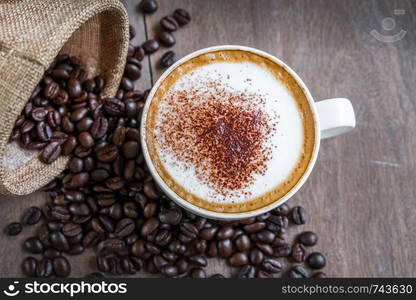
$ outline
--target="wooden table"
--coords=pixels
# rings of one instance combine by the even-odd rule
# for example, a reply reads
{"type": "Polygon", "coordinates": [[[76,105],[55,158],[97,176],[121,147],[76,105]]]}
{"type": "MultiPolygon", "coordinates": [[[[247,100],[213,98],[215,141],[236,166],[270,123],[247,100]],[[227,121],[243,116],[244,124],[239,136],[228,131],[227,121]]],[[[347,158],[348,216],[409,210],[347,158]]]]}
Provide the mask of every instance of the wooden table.
{"type": "MultiPolygon", "coordinates": [[[[266,51],[280,58],[294,68],[303,79],[316,99],[335,97],[348,97],[354,104],[358,127],[352,132],[337,138],[326,140],[322,143],[320,156],[311,177],[290,203],[305,205],[311,216],[311,222],[302,228],[316,231],[320,237],[316,248],[326,254],[329,262],[326,272],[332,276],[382,276],[416,276],[416,133],[416,6],[414,1],[292,0],[283,1],[259,0],[159,0],[159,10],[153,15],[144,17],[136,8],[138,0],[124,0],[137,35],[133,42],[139,43],[156,35],[160,18],[173,12],[175,8],[182,7],[191,11],[192,23],[175,33],[177,44],[173,49],[181,57],[197,49],[220,44],[237,44],[255,47],[266,51]],[[390,37],[402,29],[407,32],[400,41],[389,43],[378,40],[371,33],[372,29],[390,37]],[[396,25],[392,31],[382,30],[392,22],[386,17],[394,17],[396,25]],[[404,9],[405,15],[394,15],[394,9],[404,9]]],[[[21,241],[31,233],[29,228],[17,237],[0,236],[0,276],[21,276],[20,261],[25,255],[21,249],[21,241]]],[[[23,209],[44,203],[44,194],[36,193],[25,197],[16,198],[4,197],[0,198],[0,227],[18,219],[23,209]]],[[[162,48],[144,64],[143,75],[137,87],[148,89],[163,71],[157,66],[160,56],[167,50],[162,48]]],[[[93,270],[92,254],[74,258],[72,276],[83,276],[93,270]]],[[[218,271],[230,272],[223,262],[210,262],[210,273],[218,271]]]]}

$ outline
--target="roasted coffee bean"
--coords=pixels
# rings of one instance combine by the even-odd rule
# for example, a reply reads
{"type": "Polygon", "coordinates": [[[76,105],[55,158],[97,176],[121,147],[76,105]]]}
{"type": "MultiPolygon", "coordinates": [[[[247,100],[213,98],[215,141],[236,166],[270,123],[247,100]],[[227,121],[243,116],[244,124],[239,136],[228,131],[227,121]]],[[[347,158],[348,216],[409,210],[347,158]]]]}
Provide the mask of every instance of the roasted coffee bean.
{"type": "Polygon", "coordinates": [[[246,225],[243,228],[246,232],[251,233],[257,232],[262,230],[266,227],[266,223],[264,222],[257,222],[252,224],[246,225]]]}
{"type": "Polygon", "coordinates": [[[78,139],[81,145],[86,148],[90,148],[94,146],[94,140],[92,136],[89,132],[85,131],[79,134],[78,139]]]}
{"type": "Polygon", "coordinates": [[[163,45],[167,47],[171,47],[176,43],[176,39],[175,39],[174,35],[169,32],[165,31],[164,31],[159,34],[159,42],[163,45]]]}
{"type": "Polygon", "coordinates": [[[158,5],[156,0],[142,0],[139,4],[139,8],[145,13],[149,14],[153,13],[158,9],[158,5]]]}
{"type": "Polygon", "coordinates": [[[37,123],[36,128],[37,137],[41,140],[40,141],[46,142],[51,140],[52,136],[52,130],[50,126],[45,122],[42,121],[42,122],[37,123]]]}
{"type": "Polygon", "coordinates": [[[59,156],[61,153],[61,147],[59,143],[57,142],[51,142],[46,146],[40,154],[39,159],[40,161],[44,163],[49,164],[56,160],[59,156]]]}
{"type": "Polygon", "coordinates": [[[13,222],[8,225],[5,230],[6,234],[10,235],[11,236],[17,235],[21,232],[23,228],[21,224],[16,222],[13,222]]]}
{"type": "Polygon", "coordinates": [[[166,31],[171,32],[175,31],[179,28],[179,24],[177,22],[174,18],[169,16],[166,16],[162,18],[160,22],[161,27],[166,31]]]}
{"type": "Polygon", "coordinates": [[[26,258],[25,258],[22,264],[22,270],[23,274],[29,277],[35,277],[36,275],[36,271],[38,262],[37,262],[36,258],[32,257],[28,257],[26,258]]]}
{"type": "Polygon", "coordinates": [[[259,272],[258,270],[257,277],[258,278],[273,278],[273,275],[270,273],[266,271],[262,270],[260,270],[259,272]]]}
{"type": "Polygon", "coordinates": [[[147,54],[151,54],[155,52],[159,49],[160,45],[159,44],[156,40],[150,39],[151,40],[147,40],[144,44],[143,42],[142,47],[146,53],[147,54]]]}
{"type": "Polygon", "coordinates": [[[285,257],[290,255],[292,250],[291,246],[289,244],[285,244],[285,245],[278,247],[274,249],[274,256],[279,257],[285,257]]]}
{"type": "Polygon", "coordinates": [[[290,208],[287,204],[283,204],[279,206],[273,210],[273,214],[274,213],[278,215],[287,216],[290,212],[290,208]]]}
{"type": "Polygon", "coordinates": [[[207,266],[208,263],[206,258],[204,256],[200,255],[194,255],[189,257],[189,261],[194,264],[199,265],[197,266],[203,267],[207,266]]]}
{"type": "Polygon", "coordinates": [[[135,101],[133,100],[126,100],[125,103],[125,113],[128,118],[134,118],[137,114],[137,106],[135,101]]]}
{"type": "Polygon", "coordinates": [[[57,142],[61,145],[65,143],[68,138],[68,135],[66,133],[59,131],[54,131],[50,140],[52,142],[57,142]]]}
{"type": "Polygon", "coordinates": [[[84,158],[91,154],[92,150],[92,148],[87,148],[83,147],[85,146],[79,145],[74,149],[74,154],[78,157],[80,158],[84,158]]]}
{"type": "Polygon", "coordinates": [[[82,171],[84,167],[84,161],[81,159],[77,157],[73,157],[69,160],[68,164],[69,170],[74,173],[78,173],[82,171]]]}
{"type": "Polygon", "coordinates": [[[170,209],[168,210],[164,210],[159,213],[158,217],[160,221],[160,222],[172,225],[178,225],[180,222],[182,218],[182,214],[181,210],[177,209],[170,209]]]}
{"type": "Polygon", "coordinates": [[[169,67],[174,64],[176,60],[176,56],[174,52],[172,51],[168,51],[161,57],[160,62],[160,66],[165,68],[169,67]]]}
{"type": "Polygon", "coordinates": [[[58,277],[68,277],[71,271],[71,267],[68,261],[65,257],[57,257],[53,259],[53,266],[54,274],[58,277]]]}
{"type": "Polygon", "coordinates": [[[194,268],[190,270],[190,277],[194,279],[199,279],[206,278],[206,274],[204,270],[205,269],[199,268],[194,268]]]}
{"type": "Polygon", "coordinates": [[[316,245],[318,238],[318,237],[315,232],[310,231],[306,231],[298,235],[297,239],[299,243],[300,243],[306,246],[312,246],[316,245]]]}
{"type": "Polygon", "coordinates": [[[85,198],[84,194],[83,193],[76,190],[67,190],[65,194],[65,199],[71,202],[84,202],[85,198]]]}
{"type": "Polygon", "coordinates": [[[236,240],[235,239],[235,244],[238,250],[243,251],[249,250],[251,247],[251,242],[248,236],[244,234],[238,236],[236,240]]]}
{"type": "Polygon", "coordinates": [[[71,203],[68,207],[70,212],[74,215],[77,216],[87,216],[90,214],[90,210],[87,204],[83,203],[71,203]]]}
{"type": "Polygon", "coordinates": [[[55,232],[51,232],[49,238],[51,243],[57,250],[61,251],[65,251],[69,250],[69,244],[67,239],[63,233],[59,231],[53,231],[55,232]]]}
{"type": "Polygon", "coordinates": [[[73,98],[75,98],[79,97],[82,91],[82,87],[80,81],[75,78],[71,78],[68,82],[67,84],[67,88],[69,96],[73,98]]]}
{"type": "Polygon", "coordinates": [[[89,110],[84,107],[77,109],[71,113],[71,121],[74,122],[78,122],[80,121],[87,116],[89,110]]]}
{"type": "Polygon", "coordinates": [[[196,227],[192,224],[188,222],[187,222],[180,224],[180,229],[181,233],[182,233],[186,236],[192,239],[195,239],[198,235],[199,231],[198,231],[197,227],[196,227]]]}
{"type": "Polygon", "coordinates": [[[86,117],[76,123],[76,128],[78,132],[89,131],[91,128],[94,122],[93,119],[89,118],[90,117],[86,117]]]}
{"type": "Polygon", "coordinates": [[[71,187],[76,188],[78,188],[86,185],[89,181],[90,177],[89,173],[85,172],[82,172],[75,174],[72,178],[70,183],[71,187]]]}
{"type": "Polygon", "coordinates": [[[68,209],[66,207],[62,206],[55,206],[52,208],[51,215],[56,219],[65,222],[69,220],[71,217],[71,216],[68,209]]]}
{"type": "Polygon", "coordinates": [[[37,223],[38,223],[41,218],[42,214],[41,209],[37,207],[31,207],[25,211],[22,217],[22,223],[28,225],[33,225],[37,223]]]}
{"type": "Polygon", "coordinates": [[[123,90],[128,91],[132,91],[134,88],[134,84],[130,79],[126,77],[122,77],[120,84],[120,86],[123,90]]]}
{"type": "Polygon", "coordinates": [[[23,246],[25,250],[31,253],[38,254],[36,253],[41,253],[45,250],[45,246],[44,245],[40,240],[39,238],[35,237],[30,237],[32,238],[27,238],[24,242],[23,246]]]}
{"type": "Polygon", "coordinates": [[[117,224],[114,231],[116,235],[122,238],[123,237],[125,237],[131,234],[135,228],[135,224],[133,220],[129,218],[123,218],[125,219],[121,219],[117,224]]]}
{"type": "Polygon", "coordinates": [[[62,146],[62,154],[64,155],[68,155],[72,153],[76,147],[77,145],[77,139],[73,136],[69,136],[65,143],[62,146]]]}
{"type": "Polygon", "coordinates": [[[141,71],[139,67],[137,65],[129,63],[130,64],[127,64],[124,71],[124,75],[128,78],[132,80],[137,80],[141,75],[141,71]]]}
{"type": "Polygon", "coordinates": [[[139,144],[135,141],[127,141],[122,147],[122,153],[124,157],[128,159],[132,159],[136,157],[138,153],[139,149],[139,144]]]}
{"type": "Polygon", "coordinates": [[[233,227],[231,226],[223,226],[217,233],[217,239],[223,240],[224,239],[228,239],[232,237],[233,237],[234,233],[235,232],[233,227]]]}
{"type": "Polygon", "coordinates": [[[178,268],[174,265],[168,264],[161,268],[161,273],[166,276],[169,277],[173,277],[177,275],[178,273],[178,268]]]}
{"type": "Polygon", "coordinates": [[[102,117],[99,117],[94,120],[94,121],[91,128],[91,132],[92,136],[96,139],[102,138],[106,133],[108,129],[108,121],[106,118],[102,117]]]}
{"type": "Polygon", "coordinates": [[[256,243],[256,246],[265,254],[271,256],[273,255],[273,250],[272,246],[268,245],[270,244],[261,243],[257,242],[259,243],[256,243]]]}
{"type": "Polygon", "coordinates": [[[308,256],[306,261],[309,266],[313,269],[322,269],[326,264],[326,260],[325,256],[318,252],[313,252],[308,256]]]}
{"type": "Polygon", "coordinates": [[[233,246],[231,240],[227,239],[223,240],[220,240],[218,243],[218,252],[219,256],[223,258],[227,258],[232,254],[233,250],[233,246]]]}
{"type": "Polygon", "coordinates": [[[36,272],[36,276],[39,277],[48,277],[52,275],[53,273],[53,267],[52,260],[48,258],[43,258],[37,263],[36,272]]]}
{"type": "Polygon", "coordinates": [[[303,207],[299,206],[297,206],[293,208],[291,213],[292,219],[295,224],[300,225],[307,223],[309,219],[309,217],[306,212],[306,211],[303,207]]]}
{"type": "Polygon", "coordinates": [[[261,265],[263,269],[271,273],[277,273],[281,272],[282,268],[283,268],[281,262],[276,259],[272,258],[268,258],[264,260],[261,265]]]}
{"type": "Polygon", "coordinates": [[[257,271],[255,267],[251,265],[245,265],[240,271],[238,275],[239,278],[255,278],[257,274],[257,271]]]}
{"type": "Polygon", "coordinates": [[[141,232],[142,236],[147,236],[149,235],[157,229],[159,225],[159,220],[156,218],[154,217],[149,219],[142,225],[141,232]]]}
{"type": "Polygon", "coordinates": [[[111,116],[118,116],[124,113],[124,103],[120,100],[116,98],[107,98],[104,102],[103,108],[106,113],[111,116]]]}
{"type": "Polygon", "coordinates": [[[205,240],[212,240],[215,236],[218,230],[218,227],[212,226],[214,227],[204,228],[200,233],[200,237],[205,240]]]}
{"type": "Polygon", "coordinates": [[[56,98],[57,97],[60,90],[59,86],[56,82],[52,82],[48,84],[47,84],[43,90],[43,95],[47,98],[52,100],[56,98]]]}
{"type": "Polygon", "coordinates": [[[250,251],[250,261],[252,265],[258,265],[262,264],[263,260],[264,260],[264,256],[263,252],[256,248],[255,248],[250,251]]]}
{"type": "Polygon", "coordinates": [[[258,242],[259,241],[264,243],[268,243],[268,244],[272,243],[276,236],[274,233],[268,230],[263,230],[261,231],[256,233],[255,236],[258,242]]]}
{"type": "Polygon", "coordinates": [[[247,254],[244,252],[235,252],[229,259],[229,263],[233,266],[242,266],[247,264],[249,260],[247,254]]]}
{"type": "Polygon", "coordinates": [[[183,9],[179,8],[174,11],[173,17],[181,27],[187,24],[191,21],[191,18],[189,12],[183,9]]]}
{"type": "Polygon", "coordinates": [[[105,146],[97,150],[96,153],[98,159],[103,162],[109,162],[113,161],[117,158],[118,154],[118,148],[114,145],[107,145],[109,146],[105,146]]]}
{"type": "Polygon", "coordinates": [[[39,107],[34,109],[33,109],[31,113],[31,116],[33,120],[39,122],[43,121],[48,113],[48,112],[45,108],[41,107],[39,107]]]}
{"type": "Polygon", "coordinates": [[[289,270],[288,274],[289,278],[307,278],[308,276],[308,274],[306,270],[302,266],[298,265],[296,265],[289,270]]]}
{"type": "Polygon", "coordinates": [[[82,234],[82,228],[79,224],[71,223],[67,223],[63,226],[62,230],[63,234],[68,237],[71,237],[79,235],[81,232],[82,234]]]}
{"type": "MultiPolygon", "coordinates": [[[[144,194],[150,199],[152,200],[156,200],[159,199],[159,196],[153,183],[151,182],[146,182],[143,187],[144,194]]],[[[137,146],[131,146],[134,148],[137,146]]]]}

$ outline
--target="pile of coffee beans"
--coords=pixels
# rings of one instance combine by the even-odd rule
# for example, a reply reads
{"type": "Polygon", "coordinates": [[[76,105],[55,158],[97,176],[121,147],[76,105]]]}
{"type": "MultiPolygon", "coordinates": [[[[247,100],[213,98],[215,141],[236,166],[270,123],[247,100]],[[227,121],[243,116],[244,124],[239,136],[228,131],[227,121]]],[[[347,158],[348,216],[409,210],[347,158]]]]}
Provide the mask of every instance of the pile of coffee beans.
{"type": "MultiPolygon", "coordinates": [[[[145,42],[142,46],[146,54],[151,54],[155,52],[160,48],[160,44],[168,48],[173,46],[176,42],[175,36],[172,34],[180,28],[186,25],[191,21],[191,17],[188,11],[182,8],[178,8],[173,12],[172,16],[167,16],[163,17],[160,21],[160,32],[157,40],[151,39],[145,42]]],[[[139,9],[145,14],[151,14],[155,12],[158,8],[157,1],[153,0],[142,0],[139,5],[139,9]]],[[[163,54],[159,62],[160,67],[165,68],[170,67],[176,60],[176,54],[172,51],[168,51],[163,54]]]]}
{"type": "MultiPolygon", "coordinates": [[[[61,153],[72,156],[64,172],[44,188],[49,194],[49,200],[42,208],[32,207],[25,211],[20,222],[12,222],[5,230],[8,235],[18,235],[25,226],[40,224],[37,234],[24,240],[23,249],[32,255],[22,262],[22,271],[28,277],[65,277],[71,275],[71,266],[66,256],[80,255],[88,248],[95,248],[97,272],[91,273],[88,277],[101,277],[105,274],[116,275],[130,275],[142,270],[167,277],[182,278],[223,278],[223,274],[207,274],[206,269],[210,258],[225,259],[233,269],[233,275],[242,278],[265,278],[283,276],[294,278],[315,277],[326,277],[323,272],[311,272],[323,268],[327,261],[320,252],[309,252],[309,248],[317,245],[318,237],[314,232],[306,231],[297,236],[294,243],[289,242],[288,231],[289,227],[306,224],[309,218],[305,210],[299,206],[291,208],[285,204],[260,216],[233,222],[220,222],[197,216],[181,208],[167,198],[155,184],[146,166],[140,147],[139,130],[141,113],[148,91],[134,90],[134,81],[140,78],[141,62],[146,54],[152,53],[157,48],[154,42],[148,41],[141,46],[130,45],[124,74],[115,97],[99,101],[99,94],[106,83],[100,76],[88,80],[80,59],[61,54],[33,93],[13,132],[12,140],[18,140],[22,146],[41,150],[40,158],[47,163],[56,159],[61,153]]],[[[189,13],[177,9],[172,18],[164,18],[162,27],[172,29],[175,24],[183,25],[190,21],[189,13]]],[[[146,14],[157,10],[157,2],[141,1],[140,7],[146,14]]],[[[135,35],[132,27],[131,38],[135,35]]]]}

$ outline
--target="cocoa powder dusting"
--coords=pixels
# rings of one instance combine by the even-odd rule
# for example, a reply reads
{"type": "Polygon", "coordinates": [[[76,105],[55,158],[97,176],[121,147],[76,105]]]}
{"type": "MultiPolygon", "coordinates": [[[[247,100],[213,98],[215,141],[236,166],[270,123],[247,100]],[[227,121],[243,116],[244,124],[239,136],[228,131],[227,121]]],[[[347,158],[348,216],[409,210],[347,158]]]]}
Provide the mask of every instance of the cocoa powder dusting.
{"type": "Polygon", "coordinates": [[[263,174],[266,170],[266,163],[271,157],[271,148],[265,145],[265,141],[275,130],[275,126],[271,125],[269,116],[262,110],[265,102],[261,95],[247,92],[237,92],[217,81],[205,82],[205,89],[181,90],[170,92],[165,96],[164,107],[159,111],[160,121],[156,127],[160,134],[159,146],[162,151],[169,151],[178,161],[190,164],[194,167],[197,178],[225,196],[233,191],[247,187],[253,180],[254,174],[263,174]]]}

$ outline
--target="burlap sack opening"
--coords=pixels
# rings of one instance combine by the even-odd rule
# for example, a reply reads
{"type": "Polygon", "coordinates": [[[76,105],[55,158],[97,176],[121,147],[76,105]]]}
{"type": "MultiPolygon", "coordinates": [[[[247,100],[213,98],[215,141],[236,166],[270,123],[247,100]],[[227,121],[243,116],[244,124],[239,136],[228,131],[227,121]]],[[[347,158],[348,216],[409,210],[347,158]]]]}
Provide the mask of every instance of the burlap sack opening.
{"type": "Polygon", "coordinates": [[[0,193],[4,194],[21,195],[31,193],[47,184],[65,168],[69,157],[61,157],[50,165],[43,164],[37,158],[38,152],[21,149],[16,143],[8,144],[8,140],[14,126],[15,120],[19,116],[32,92],[55,57],[61,52],[79,56],[86,65],[90,77],[99,74],[105,78],[106,86],[101,97],[113,96],[116,92],[123,72],[129,37],[127,13],[118,0],[29,0],[11,1],[7,0],[0,3],[0,138],[0,193]]]}

